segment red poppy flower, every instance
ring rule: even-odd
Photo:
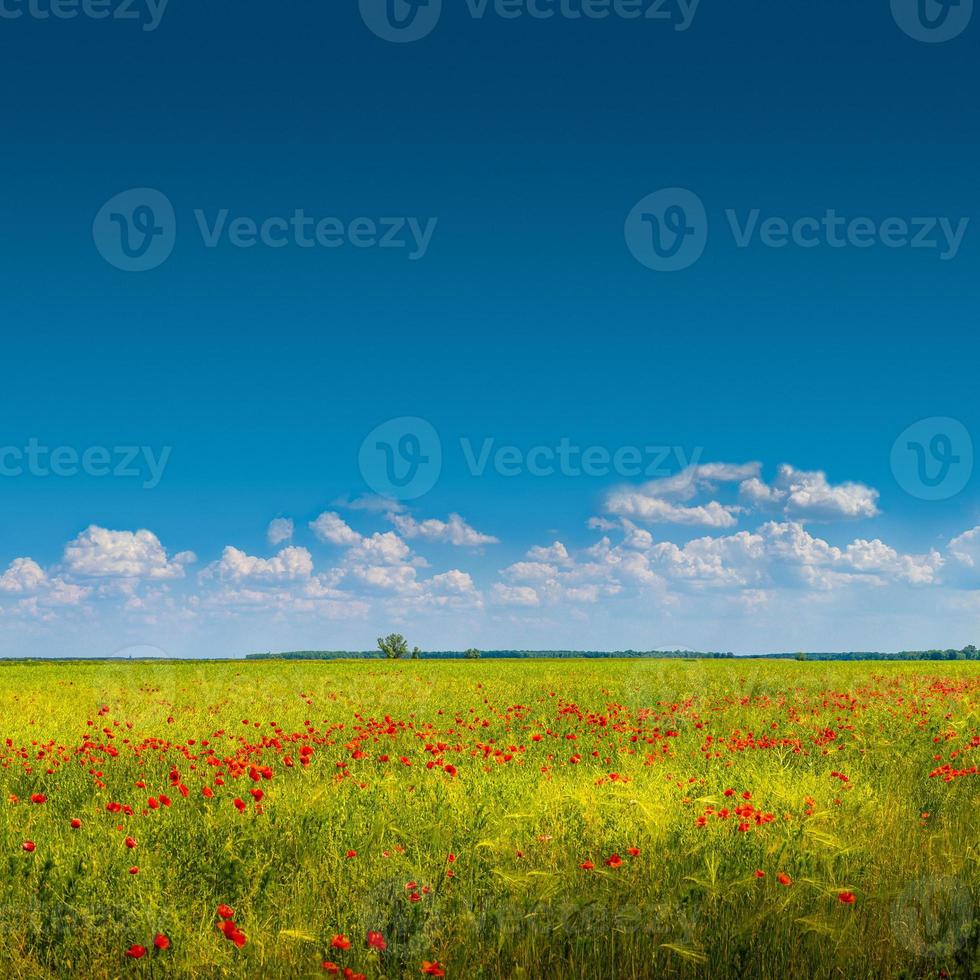
[[[130,958],[139,959],[146,955],[147,950],[143,945],[134,944],[126,951],[125,955]]]
[[[339,966],[335,963],[331,961],[324,961],[322,964],[322,969],[327,972],[331,974],[336,974],[340,972]]]
[[[226,938],[234,943],[237,948],[242,948],[246,942],[246,935],[230,920],[224,920],[218,924],[218,929],[223,933]]]
[[[587,860],[579,865],[580,869],[587,870],[593,870],[595,867],[594,863],[590,860]]]
[[[32,853],[35,851],[36,847],[35,843],[32,841],[26,841],[22,843],[22,848],[25,852]]]
[[[621,866],[623,862],[622,859],[618,853],[615,853],[606,859],[604,863],[608,866],[613,868],[617,868]]]
[[[640,849],[635,847],[631,847],[627,849],[627,852],[630,856],[635,857],[640,855]]]
[[[204,786],[202,789],[202,795],[206,798],[210,799],[214,797],[214,793],[210,786]]]
[[[425,975],[440,977],[445,977],[445,972],[438,961],[432,962],[424,961],[420,972]]]
[[[343,950],[350,948],[351,944],[350,940],[343,934],[339,934],[334,936],[331,942],[331,948]]]
[[[777,877],[780,884],[787,887],[792,884],[792,880],[789,875],[781,871]]]
[[[33,793],[30,798],[32,803],[37,804],[41,804],[46,803],[47,799],[45,795],[41,793]]]
[[[82,825],[82,821],[78,818],[74,818],[70,821],[70,825],[72,829],[80,829]]]
[[[226,904],[220,904],[217,908],[217,915],[223,919],[233,919],[236,911]]]
[[[233,804],[240,812],[244,812],[247,806],[241,798],[236,797],[233,802]]]
[[[124,841],[125,846],[130,849],[133,849],[137,847],[137,843],[135,839],[131,836],[127,836]]]
[[[154,947],[159,950],[165,950],[170,948],[171,943],[169,938],[165,935],[161,933],[157,933],[154,939]]]
[[[356,850],[351,849],[346,852],[346,858],[350,859],[355,858],[357,854]]]
[[[839,892],[838,899],[842,904],[854,904],[856,900],[856,897],[854,893],[846,890]]]
[[[380,932],[374,931],[369,931],[367,934],[367,943],[368,947],[382,951],[387,948],[387,944]]]
[[[757,870],[754,872],[754,876],[759,879],[764,878],[765,876],[765,872],[761,870]]]
[[[129,870],[129,874],[134,875],[138,874],[140,870],[138,866],[132,866]]]

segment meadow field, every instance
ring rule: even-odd
[[[0,665],[0,977],[271,977],[632,978],[655,977],[963,977],[980,973],[975,913],[980,883],[980,669],[970,664],[637,661],[55,663]]]

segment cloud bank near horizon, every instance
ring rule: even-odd
[[[407,631],[490,638],[493,646],[518,646],[520,638],[576,627],[582,637],[619,621],[654,634],[665,624],[709,623],[719,636],[737,624],[742,646],[752,643],[753,623],[767,624],[757,635],[764,646],[776,620],[790,616],[846,643],[846,628],[863,614],[898,625],[908,608],[924,601],[967,623],[980,609],[980,526],[956,530],[945,544],[904,551],[871,532],[847,534],[847,524],[880,518],[879,491],[858,482],[830,483],[825,473],[780,465],[772,482],[764,481],[760,462],[692,464],[671,477],[608,490],[588,524],[591,540],[578,545],[543,532],[537,540],[515,541],[497,529],[479,529],[457,512],[432,517],[378,498],[340,499],[312,518],[275,516],[263,531],[269,553],[255,554],[232,542],[203,560],[192,550],[175,550],[147,528],[129,530],[90,525],[63,546],[61,558],[46,567],[29,555],[14,556],[0,571],[0,628],[12,650],[19,630],[27,637],[70,635],[81,629],[187,637],[197,630],[213,636],[246,628],[269,636],[285,626],[344,624],[345,635],[372,637],[393,624]],[[581,645],[602,648],[623,643],[596,644],[594,635]]]

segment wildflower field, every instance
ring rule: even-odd
[[[980,883],[980,670],[970,664],[677,661],[87,663],[0,665],[0,974],[4,977],[617,977],[961,977],[980,971],[975,913]]]

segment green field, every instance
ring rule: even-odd
[[[0,974],[4,977],[303,977],[324,976],[496,978],[773,977],[969,976],[980,970],[975,910],[980,882],[980,796],[975,772],[980,735],[980,668],[970,664],[816,664],[785,662],[420,662],[407,663],[25,664],[0,666],[0,918]]]

